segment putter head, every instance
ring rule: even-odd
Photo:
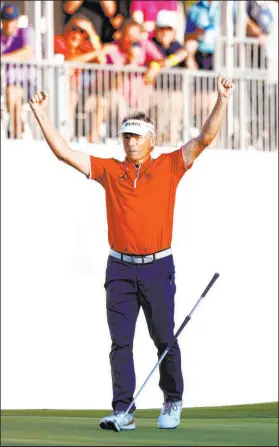
[[[114,422],[112,428],[115,432],[120,432],[120,428],[119,424],[115,421]]]
[[[101,422],[99,427],[105,430],[112,430],[116,432],[120,432],[120,427],[118,423],[114,420],[114,421],[109,420],[111,421]]]

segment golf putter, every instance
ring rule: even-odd
[[[162,354],[156,364],[143,384],[133,400],[127,409],[119,425],[115,420],[112,429],[117,432],[120,432],[121,428],[123,425],[126,417],[130,410],[134,404],[137,398],[152,375],[156,369],[161,363],[169,351],[179,335],[185,327],[190,320],[192,315],[202,299],[204,298],[219,276],[219,273],[215,273],[209,283],[191,311],[186,317],[183,322],[174,336],[173,340],[169,343],[167,347]]]

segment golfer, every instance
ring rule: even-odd
[[[123,415],[132,401],[135,388],[135,375],[133,357],[133,342],[136,323],[140,308],[143,308],[150,335],[160,356],[174,336],[174,320],[175,272],[171,248],[174,207],[176,191],[179,182],[198,156],[214,139],[220,127],[234,84],[229,80],[219,75],[217,81],[218,98],[212,112],[203,126],[200,135],[183,145],[181,149],[160,156],[156,159],[151,159],[151,153],[156,143],[155,129],[151,119],[144,112],[136,112],[124,117],[120,131],[126,156],[123,163],[113,158],[107,159],[97,158],[84,153],[71,150],[67,143],[51,122],[46,112],[48,98],[45,92],[36,93],[30,100],[31,108],[48,144],[56,157],[102,185],[105,188],[108,226],[108,236],[110,248],[105,279],[107,318],[112,344],[110,355],[113,395],[113,414],[100,420],[100,428],[111,429],[114,421],[120,424],[122,430],[135,429],[134,411],[136,406],[131,408],[122,426]],[[160,366],[160,380],[159,385],[163,393],[164,400],[157,426],[162,429],[170,429],[179,426],[182,408],[183,382],[180,349],[176,341]]]

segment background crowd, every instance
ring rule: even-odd
[[[90,141],[95,142],[99,141],[99,129],[109,108],[112,100],[120,115],[124,113],[126,108],[131,106],[131,92],[138,92],[132,106],[148,109],[150,101],[150,85],[159,90],[163,88],[162,83],[158,82],[158,76],[162,68],[201,70],[214,70],[214,55],[218,38],[220,34],[220,1],[136,0],[78,0],[59,2],[62,11],[63,31],[54,36],[54,53],[66,61],[75,61],[85,66],[89,63],[114,66],[147,67],[144,75],[139,78],[126,78],[124,88],[122,79],[118,78],[116,89],[110,80],[110,98],[96,93],[96,81],[92,81],[92,70],[86,77],[79,68],[71,71],[70,84],[69,119],[71,123],[70,128],[74,130],[74,122],[76,118],[76,108],[82,92],[86,87],[89,93],[83,101],[84,109],[92,112],[93,119],[91,128],[88,136]],[[6,2],[1,3],[1,61],[27,61],[35,58],[35,34],[31,26],[20,27],[20,12],[17,6]],[[245,36],[257,39],[259,43],[258,51],[264,48],[278,23],[278,3],[274,1],[252,1],[246,1]],[[22,78],[26,79],[26,71],[18,71],[16,82],[12,74],[12,70],[7,68],[6,95],[7,111],[12,113],[16,130],[15,137],[21,136],[23,130],[20,122],[22,98],[28,96],[31,89],[36,87],[36,81],[29,70],[27,74],[27,85]],[[234,17],[237,15],[238,1],[233,1]],[[177,82],[175,88],[176,93],[182,90]],[[258,61],[262,60],[260,53]]]

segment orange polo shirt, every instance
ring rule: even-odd
[[[177,186],[180,180],[189,167],[185,167],[181,148],[171,153],[163,154],[156,159],[149,158],[145,163],[140,165],[137,175],[135,166],[127,161],[121,162],[113,158],[107,159],[98,158],[91,156],[91,172],[89,178],[97,181],[104,187],[106,194],[106,202],[108,226],[108,239],[111,248],[122,253],[138,255],[151,254],[171,247],[175,198]]]

